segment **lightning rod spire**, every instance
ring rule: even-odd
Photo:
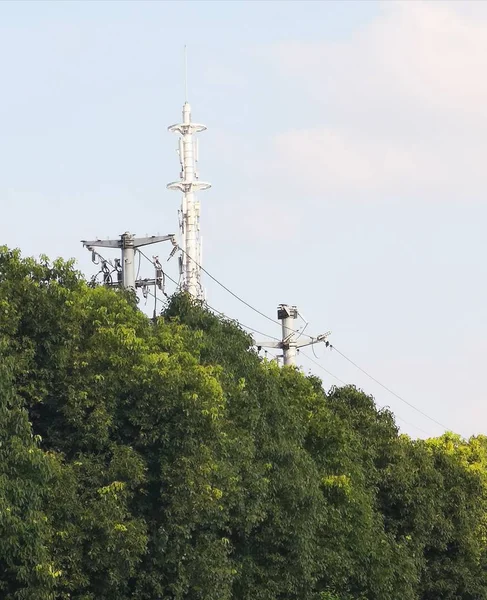
[[[185,95],[185,103],[189,102],[188,101],[188,70],[187,51],[187,47],[185,44],[184,49],[184,75]]]

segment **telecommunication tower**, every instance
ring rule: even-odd
[[[201,279],[202,249],[202,238],[200,234],[200,204],[195,195],[197,191],[209,189],[211,184],[200,180],[196,167],[198,162],[198,140],[193,136],[208,129],[205,125],[193,123],[191,119],[191,107],[187,100],[183,104],[182,123],[173,125],[168,128],[169,131],[179,133],[178,153],[181,167],[180,180],[167,185],[168,189],[182,192],[182,202],[179,214],[179,222],[181,238],[182,253],[180,257],[180,272],[182,279],[182,288],[196,299],[204,299],[204,294]]]

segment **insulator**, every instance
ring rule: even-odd
[[[103,260],[102,265],[103,281],[105,285],[109,285],[111,282],[111,274],[107,264],[107,261]]]
[[[163,274],[163,272],[161,268],[156,268],[156,275],[155,280],[156,278],[156,284],[159,289],[162,290]]]

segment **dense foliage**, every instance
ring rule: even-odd
[[[100,287],[90,287],[68,262],[27,259],[5,248],[0,249],[0,599],[7,600],[473,600],[487,598],[486,554],[487,542],[487,438],[479,437],[465,441],[452,434],[422,442],[399,434],[391,412],[377,409],[372,398],[351,386],[324,392],[320,380],[260,359],[251,348],[251,338],[234,324],[217,318],[182,295],[174,297],[164,314],[154,323],[138,310],[134,297]]]

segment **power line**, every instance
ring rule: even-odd
[[[261,316],[273,323],[281,326],[280,322],[267,315],[258,309],[253,306],[235,293],[215,277],[207,270],[203,267],[193,258],[184,250],[180,248],[181,252],[182,252],[191,260],[205,273],[216,283],[236,299],[255,312]],[[298,333],[305,336],[312,340],[316,339],[315,337],[305,334],[301,331],[297,330],[289,330],[294,333]]]
[[[235,319],[233,319],[221,311],[205,303],[205,306],[212,311],[229,320],[234,321],[243,328],[263,336],[279,341],[279,338],[274,337],[260,331],[244,324]],[[311,357],[302,350],[299,352],[319,368],[338,381],[344,386],[348,385],[346,382],[335,375],[318,362]],[[335,348],[332,346],[337,352],[383,387],[388,391],[414,408],[419,411],[420,410],[398,396],[391,390],[382,384],[363,370]],[[428,436],[430,435],[427,431],[416,425],[407,421],[396,413],[394,413],[396,418],[401,421],[406,425],[414,428]],[[168,304],[163,300],[148,290],[148,294],[150,295],[163,304]],[[278,360],[278,356],[266,350],[266,356],[270,355],[274,360]],[[167,276],[172,282],[178,285],[176,281],[168,276]],[[376,403],[379,408],[381,409],[386,408]],[[152,262],[148,257],[144,255],[146,259]],[[444,429],[448,429],[442,425],[441,425]],[[428,416],[424,413],[421,413],[425,416]]]
[[[278,341],[281,341],[277,337],[270,335],[242,323],[238,320],[227,316],[226,314],[211,306],[205,301],[205,306],[212,311],[229,320],[233,321],[245,329],[253,332],[268,338]]]
[[[330,346],[345,359],[379,385],[398,399],[415,410],[426,418],[448,431],[450,429],[443,424],[400,396],[367,372],[341,352],[334,345]],[[180,250],[194,262],[214,281],[235,298],[258,314],[262,316],[273,323],[281,324],[247,302],[231,290],[205,269],[183,250]],[[329,375],[344,385],[348,385],[347,384],[301,350],[300,352],[308,359]],[[235,319],[231,319],[240,324],[243,328],[263,336],[279,341],[275,336],[271,336],[249,326],[247,326]],[[419,427],[408,422],[397,415],[397,418],[406,424],[419,430],[428,435],[428,433]],[[222,312],[205,303],[208,308],[226,318],[230,318]],[[295,333],[299,333],[313,340],[314,337],[295,330]],[[149,262],[154,263],[144,253],[139,251]],[[179,287],[179,283],[167,275],[169,279]]]
[[[367,372],[337,349],[334,345],[329,346],[334,349],[345,359],[379,385],[398,399],[418,412],[428,419],[446,430],[452,430],[400,396]],[[231,290],[203,267],[185,251],[181,248],[179,249],[216,283],[236,299],[255,312],[275,324],[281,325],[278,321],[270,317],[246,301]],[[320,368],[339,381],[344,385],[348,385],[344,381],[338,378],[325,368],[302,351],[303,355]],[[253,328],[240,323],[240,325],[244,328],[269,338],[279,341],[275,336],[271,336]],[[420,428],[399,417],[406,424],[416,428],[429,436],[429,434]],[[317,338],[294,329],[294,333],[298,333],[307,337],[312,340]],[[213,308],[206,303],[206,306],[215,312],[227,318],[227,315]],[[168,278],[179,287],[178,282],[168,276]],[[144,257],[151,262],[149,258],[141,252]],[[232,319],[238,323],[238,320]]]
[[[332,373],[323,366],[317,361],[315,360],[304,352],[304,351],[300,350],[299,354],[300,354],[304,355],[307,359],[313,363],[329,375],[338,381],[345,386],[348,385],[347,383]]]
[[[242,323],[238,320],[227,316],[226,314],[211,306],[205,301],[205,306],[214,312],[230,320],[234,321],[244,328],[258,334],[268,338],[280,341],[277,337],[270,335]],[[178,287],[180,287],[180,284],[168,275],[165,272],[165,276],[171,281]],[[153,264],[153,261],[139,249],[140,254],[147,260]]]
[[[444,429],[448,430],[450,429],[397,394],[367,372],[341,352],[334,345],[330,346],[345,359],[375,382],[401,401]],[[247,302],[227,287],[198,263],[186,252],[180,248],[180,250],[184,253],[196,264],[214,281],[232,296],[258,314],[275,324],[281,324]],[[216,309],[205,302],[205,306],[212,311],[227,319],[234,321],[243,328],[273,340],[280,341],[277,337],[265,333],[229,317],[223,312]],[[311,357],[301,350],[300,352],[309,360],[329,375],[345,386],[347,383],[332,373]],[[407,421],[396,414],[397,418],[407,425],[416,429],[427,435],[430,435],[425,430]],[[178,282],[166,273],[164,274],[171,282],[175,284],[177,289],[180,288],[180,282]],[[138,248],[139,253],[154,266],[154,261]],[[301,331],[295,330],[294,332],[307,337],[312,340],[317,339]],[[165,302],[149,291],[148,293],[158,301]],[[276,359],[278,357],[268,353]]]
[[[412,423],[411,423],[400,416],[395,412],[393,412],[394,417],[406,425],[415,429],[429,437],[432,437],[431,434],[422,428]],[[377,405],[382,409],[387,407]]]
[[[304,356],[318,367],[337,380],[344,385],[350,385],[346,383],[346,382],[339,378],[324,367],[320,363],[309,356],[302,351],[299,353],[304,355]],[[414,424],[407,421],[401,417],[396,413],[394,413],[395,418],[403,422],[404,424],[414,428],[426,435],[430,437],[430,434],[420,427]],[[376,401],[376,405],[381,409],[383,409],[386,407],[379,405]]]
[[[243,299],[231,290],[210,273],[208,270],[203,267],[184,250],[179,247],[180,251],[184,254],[214,281],[232,296],[258,314],[262,316],[274,324],[281,326],[280,322],[270,317]],[[252,327],[245,325],[237,320],[235,319],[231,319],[240,324],[243,328],[263,336],[280,342],[281,340],[274,336],[266,334]],[[287,329],[291,333],[296,333],[300,336],[305,336],[313,342],[322,341],[318,338],[304,333],[304,329],[300,331],[288,327]],[[220,314],[226,318],[230,318],[220,311],[211,307],[208,303],[204,302],[206,306],[215,312]],[[180,284],[170,277],[166,276],[179,288]],[[139,251],[149,262],[153,263],[139,248]]]
[[[226,314],[219,310],[211,306],[205,301],[205,306],[212,311],[229,320],[235,321],[238,324],[243,328],[263,336],[269,338],[280,341],[277,337],[264,333],[259,330],[244,324],[237,320],[227,316]],[[172,278],[165,272],[165,276],[178,287],[180,287],[180,284]],[[147,260],[153,265],[153,261],[139,249],[140,254]]]
[[[346,360],[355,367],[380,386],[402,402],[404,403],[423,416],[441,427],[446,431],[454,431],[446,426],[417,407],[413,404],[402,397],[395,392],[377,379],[345,355],[333,345],[331,345],[332,350],[333,349]]]

